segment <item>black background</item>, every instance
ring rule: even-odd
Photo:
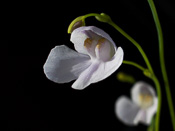
[[[70,41],[70,35],[66,33],[68,26],[72,20],[79,16],[89,13],[99,13],[103,12],[111,16],[114,22],[116,23],[130,35],[142,46],[151,62],[156,74],[161,82],[162,86],[163,99],[161,116],[160,129],[170,131],[172,128],[163,85],[160,69],[158,50],[158,44],[156,30],[149,6],[146,0],[118,0],[113,2],[107,1],[84,1],[40,2],[16,2],[6,4],[4,12],[6,25],[8,48],[6,49],[8,56],[8,68],[5,86],[1,87],[6,91],[1,95],[4,96],[3,102],[5,110],[5,117],[1,117],[5,123],[5,129],[9,131],[18,130],[29,130],[33,131],[44,130],[48,131],[63,130],[83,130],[87,129],[94,130],[111,130],[130,131],[147,130],[146,126],[140,124],[135,127],[126,126],[116,118],[114,111],[114,104],[118,97],[122,95],[126,95],[130,98],[130,90],[132,85],[120,82],[116,79],[116,75],[120,70],[133,75],[137,81],[144,80],[154,86],[153,82],[143,76],[142,72],[135,68],[124,64],[112,75],[99,83],[93,84],[81,91],[75,90],[71,88],[72,82],[64,84],[57,84],[48,80],[43,73],[43,66],[51,49],[57,45],[64,44],[73,49],[73,45]],[[155,0],[155,4],[157,8],[159,15],[164,35],[166,65],[170,82],[172,95],[174,95],[175,88],[174,79],[174,58],[175,56],[174,51],[175,5],[169,0]],[[145,64],[137,49],[125,38],[113,28],[109,25],[96,21],[93,17],[86,20],[86,25],[94,25],[106,31],[115,41],[117,46],[121,46],[124,50],[124,59],[134,61],[144,66]]]

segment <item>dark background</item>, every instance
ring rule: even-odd
[[[103,12],[111,16],[114,22],[116,23],[130,35],[142,46],[151,62],[156,74],[161,82],[162,86],[163,99],[160,126],[161,131],[165,129],[171,131],[172,129],[165,93],[160,70],[158,51],[158,44],[156,30],[149,6],[146,0],[118,0],[114,2],[106,1],[88,1],[36,2],[16,2],[6,4],[4,13],[6,25],[8,48],[7,47],[8,61],[8,68],[6,80],[6,84],[2,87],[5,91],[2,95],[4,99],[2,104],[5,109],[4,117],[1,117],[4,123],[5,129],[9,131],[18,130],[22,131],[27,130],[35,131],[42,130],[50,131],[61,130],[100,130],[102,129],[112,131],[120,130],[121,131],[136,131],[141,130],[146,131],[146,126],[139,124],[139,126],[133,127],[126,126],[116,118],[114,111],[114,104],[117,98],[122,95],[126,95],[130,97],[131,84],[119,82],[116,78],[116,74],[120,71],[133,75],[137,81],[144,80],[154,86],[153,82],[147,78],[143,76],[142,72],[135,68],[124,64],[112,75],[99,83],[93,84],[81,91],[75,90],[71,88],[72,82],[64,84],[57,84],[48,80],[43,73],[43,66],[51,49],[57,45],[64,44],[73,49],[73,45],[70,41],[70,35],[66,33],[68,26],[72,20],[81,15],[92,13],[99,13]],[[155,4],[157,8],[159,15],[164,35],[165,51],[166,64],[171,87],[172,96],[174,94],[175,88],[174,79],[174,56],[175,58],[174,50],[175,6],[171,0],[155,0]],[[94,25],[101,28],[111,35],[117,46],[121,46],[124,50],[124,59],[134,61],[144,66],[145,64],[137,49],[125,38],[113,28],[105,23],[101,23],[92,18],[87,18],[86,25]]]

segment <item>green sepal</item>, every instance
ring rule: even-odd
[[[143,74],[149,78],[152,78],[152,74],[147,68],[144,72],[143,70]]]

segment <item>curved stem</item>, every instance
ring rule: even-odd
[[[87,18],[92,16],[96,16],[94,17],[99,16],[100,16],[100,14],[96,13],[90,13],[85,15],[82,17]]]
[[[171,94],[170,87],[167,74],[166,69],[164,55],[164,50],[163,35],[160,23],[158,16],[153,0],[148,0],[148,2],[150,6],[152,12],[156,27],[158,35],[159,47],[159,51],[160,61],[161,69],[164,81],[166,93],[167,98],[170,112],[171,119],[174,131],[175,131],[175,117],[173,104]]]
[[[111,21],[108,23],[112,26],[124,36],[131,42],[135,45],[141,54],[143,58],[144,59],[147,66],[151,73],[154,73],[151,65],[148,59],[148,58],[143,50],[139,44],[130,36],[117,25],[112,21]]]
[[[162,99],[161,92],[160,84],[156,76],[154,74],[152,78],[152,79],[154,82],[156,86],[157,93],[158,97],[158,104],[156,116],[155,126],[155,130],[158,131],[159,131],[159,123],[160,119],[161,105],[162,101],[161,103]]]
[[[147,71],[147,69],[136,63],[131,61],[123,60],[123,64],[126,64],[134,66],[139,69],[143,71],[143,73],[146,69]]]

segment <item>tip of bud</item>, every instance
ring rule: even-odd
[[[68,28],[68,34],[72,33],[73,31],[74,30],[79,27],[84,26],[85,26],[85,23],[84,18],[85,17],[81,16],[79,17],[78,17],[74,20],[72,21]]]

